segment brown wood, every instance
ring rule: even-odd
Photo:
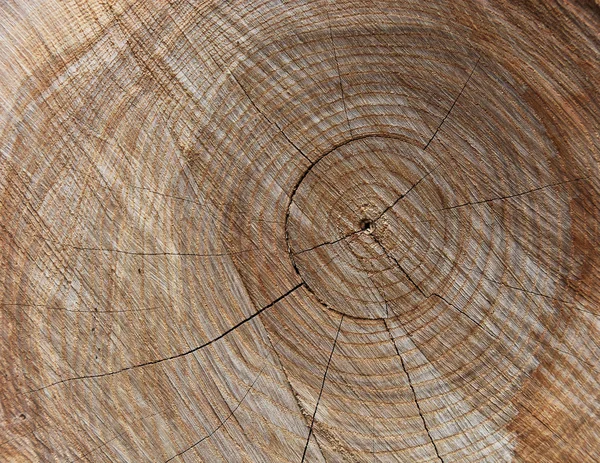
[[[592,462],[600,459],[600,177],[600,6],[595,0],[526,2],[488,1],[150,1],[8,0],[0,3],[0,360],[0,460],[11,462]]]

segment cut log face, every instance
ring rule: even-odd
[[[592,1],[522,3],[443,1],[110,1],[24,0],[0,4],[0,269],[0,360],[0,460],[12,462],[573,462],[595,462],[600,454],[600,169],[600,6]]]

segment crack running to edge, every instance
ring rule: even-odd
[[[187,452],[194,448],[204,441],[210,438],[232,418],[234,414],[244,401],[247,396],[253,388],[255,384],[261,376],[263,372],[269,364],[268,361],[261,369],[234,408],[230,410],[230,412],[226,418],[220,422],[213,430],[190,446],[169,458],[169,459],[164,462],[167,463],[181,456]]]
[[[322,394],[324,388],[329,367],[335,350],[338,338],[341,328],[344,317],[344,315],[342,314],[329,358],[326,367],[321,386],[315,407],[310,426],[309,432],[302,457],[301,463],[305,462],[306,455],[310,440],[311,436],[312,436],[315,419]]]
[[[584,177],[580,177],[540,186],[532,189],[509,195],[496,197],[492,198],[475,201],[471,201],[456,205],[433,210],[430,212],[437,212],[446,210],[450,210],[463,207],[487,203],[495,201],[499,201],[513,198],[526,195],[532,193],[548,188],[583,180],[588,180],[591,176]]]
[[[427,143],[423,149],[426,150],[430,144],[432,142],[450,114],[455,106],[458,100],[463,93],[465,89],[477,67],[481,58],[479,56],[472,70],[460,91],[446,114],[436,129],[434,133]]]
[[[275,345],[272,341],[271,336],[268,329],[266,329],[266,335],[269,342],[274,352],[278,362],[281,370],[283,374],[284,380],[290,393],[294,398],[302,419],[305,423],[305,425],[308,425],[307,418],[309,415],[308,413],[302,405],[298,394],[292,385],[289,379],[289,375],[281,359],[279,352],[275,349]],[[323,455],[321,447],[318,440],[316,436],[314,436],[318,448],[326,463],[328,462]]]
[[[329,8],[326,8],[327,17],[328,17],[329,30],[334,58],[336,65],[337,70],[342,101],[348,127],[350,134],[352,134],[352,130],[349,119],[345,98],[345,96],[341,74],[334,39]]]
[[[246,323],[250,321],[288,296],[306,283],[302,282],[257,311],[247,318],[241,321],[216,337],[188,351],[163,358],[129,366],[118,370],[104,373],[86,375],[64,379],[55,382],[45,386],[25,392],[26,394],[37,392],[53,386],[77,380],[99,378],[118,374],[135,369],[144,367],[183,357],[201,350],[219,340]]]
[[[401,362],[402,368],[407,377],[409,385],[413,395],[414,401],[416,405],[417,409],[422,421],[426,432],[428,436],[430,441],[433,446],[438,459],[443,463],[445,462],[440,455],[436,444],[432,437],[418,401],[415,388],[414,387],[410,376],[406,368],[403,357],[401,355],[390,330],[386,320],[384,319],[384,323],[390,337],[390,339]]]

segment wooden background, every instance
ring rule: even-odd
[[[600,179],[600,5],[594,1],[379,1],[5,0],[0,3],[0,458],[1,462],[591,462],[600,460]]]

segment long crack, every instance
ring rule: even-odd
[[[251,104],[260,115],[266,119],[268,123],[275,127],[279,132],[287,141],[291,145],[295,148],[295,150],[299,153],[312,165],[313,161],[296,145],[276,122],[271,120],[255,103],[248,93],[243,85],[239,81],[233,73],[229,73],[237,84],[248,99]]]
[[[418,401],[416,391],[413,384],[412,385],[412,380],[408,372],[403,358],[398,348],[392,335],[386,320],[384,318],[384,323],[390,337],[390,339],[401,362],[402,369],[406,375],[410,388],[412,392],[414,401],[423,424],[424,428],[435,451],[437,458],[443,463],[445,462],[440,455],[439,451],[435,442],[431,434],[428,426]]]
[[[432,210],[431,212],[435,212],[448,210],[492,202],[496,201],[500,201],[517,197],[523,196],[529,194],[548,188],[570,183],[578,181],[585,180],[590,178],[590,175],[585,177],[580,177],[541,186],[514,194],[502,196],[486,199],[474,201],[465,202],[460,204]]]
[[[405,276],[414,287],[426,298],[431,297],[426,295],[419,285],[415,282],[409,274],[402,266],[399,262],[394,256],[390,254],[378,238],[374,235],[372,235],[374,242],[382,249],[384,253],[388,258],[388,259],[392,260]]]
[[[476,62],[468,77],[456,98],[454,100],[451,106],[446,114],[423,149],[426,150],[430,144],[434,139],[450,114],[455,106],[458,100],[463,93],[478,65],[480,60],[480,56]]]
[[[343,320],[344,320],[344,315],[342,315],[340,321],[333,344],[332,348],[326,367],[321,386],[317,400],[312,418],[308,435],[303,453],[301,462],[303,463],[305,459],[311,436],[312,436],[315,419],[318,409],[322,394],[325,384],[330,364],[336,347]]]
[[[258,316],[266,310],[272,307],[301,287],[306,283],[302,282],[297,285],[265,306],[258,310],[253,314],[214,338],[190,350],[167,357],[125,367],[118,370],[96,374],[85,375],[63,379],[39,388],[28,391],[26,393],[33,393],[61,384],[78,380],[91,379],[99,378],[116,375],[128,371],[149,366],[176,359],[181,358],[201,350],[209,346]]]

